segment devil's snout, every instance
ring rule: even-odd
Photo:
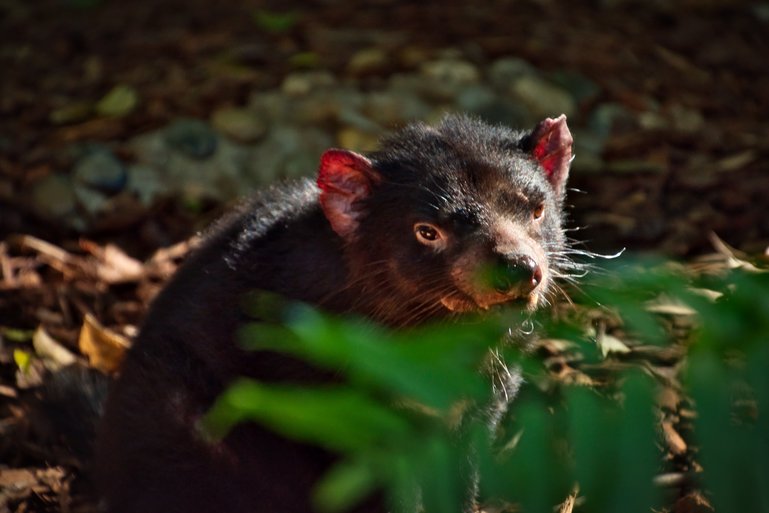
[[[521,295],[528,294],[538,286],[542,280],[542,270],[539,264],[531,256],[523,254],[510,255],[500,256],[495,269],[492,275],[492,282],[491,284],[496,291],[505,294],[515,292]]]

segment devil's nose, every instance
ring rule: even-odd
[[[498,269],[495,274],[493,283],[494,289],[501,293],[508,293],[515,290],[523,294],[529,293],[537,287],[542,281],[542,269],[533,258],[527,255],[514,255],[500,258]]]

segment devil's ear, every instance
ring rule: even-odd
[[[317,180],[317,184],[321,190],[320,197],[320,203],[326,217],[329,221],[333,230],[342,237],[346,239],[352,237],[358,226],[360,213],[360,201],[366,198],[370,193],[374,185],[379,182],[379,176],[373,169],[371,161],[367,158],[352,151],[337,149],[328,149],[321,157]]]
[[[566,116],[562,114],[557,119],[548,118],[541,122],[523,142],[524,149],[530,152],[543,169],[548,182],[559,195],[563,195],[572,157],[572,149],[573,139],[566,122]]]

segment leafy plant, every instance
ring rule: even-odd
[[[602,273],[586,282],[567,315],[542,314],[529,319],[513,311],[397,333],[356,320],[333,318],[303,305],[287,304],[263,295],[248,304],[259,320],[243,330],[243,344],[252,349],[283,351],[344,375],[344,381],[319,388],[281,387],[243,380],[226,392],[205,419],[205,428],[221,437],[235,424],[246,420],[260,422],[286,436],[322,446],[342,456],[318,487],[315,499],[320,511],[344,511],[375,489],[383,489],[394,511],[413,510],[419,499],[426,511],[460,511],[466,508],[477,475],[481,500],[513,504],[523,512],[547,512],[577,489],[579,496],[578,512],[659,511],[665,499],[652,481],[662,469],[655,398],[661,385],[644,366],[623,362],[620,369],[605,372],[601,381],[584,384],[553,379],[538,353],[499,341],[525,335],[527,323],[536,322],[540,338],[564,343],[585,369],[616,358],[597,349],[596,313],[616,320],[620,342],[646,344],[678,344],[686,348],[685,388],[696,407],[697,417],[693,434],[703,472],[688,477],[701,482],[718,511],[769,511],[769,492],[761,485],[769,481],[769,311],[769,273],[739,271],[703,276],[666,264],[642,262]],[[498,426],[492,429],[488,423],[496,398],[490,385],[510,369],[522,373],[528,383]],[[673,336],[662,321],[672,316],[697,316],[684,336]]]
[[[258,27],[266,32],[277,34],[285,33],[291,30],[298,22],[298,15],[294,12],[281,12],[264,9],[257,9],[253,14],[253,20]]]

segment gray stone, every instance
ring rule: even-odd
[[[493,102],[473,112],[485,121],[492,124],[502,124],[510,127],[522,129],[532,128],[541,120],[533,116],[523,105],[504,98],[497,98]]]
[[[378,47],[371,47],[359,50],[354,53],[347,64],[347,70],[351,75],[359,76],[382,73],[386,71],[390,65],[390,60],[387,53],[382,49]]]
[[[604,163],[602,158],[607,138],[606,136],[598,135],[588,130],[573,127],[572,131],[574,138],[574,146],[573,153],[575,157],[573,167],[581,172],[600,172],[604,167]]]
[[[312,175],[316,172],[320,155],[328,148],[332,146],[334,141],[326,132],[315,128],[300,128],[284,125],[274,127],[267,136],[254,150],[249,160],[246,176],[247,183],[251,185],[260,185],[270,183],[278,179]]]
[[[363,102],[363,95],[356,89],[344,87],[329,89],[321,89],[303,97],[294,99],[291,110],[285,118],[274,120],[279,123],[290,121],[303,126],[307,124],[322,125],[338,124],[341,117],[347,112],[358,112]]]
[[[338,121],[343,125],[350,128],[364,132],[375,134],[381,133],[383,129],[379,124],[363,115],[358,110],[350,108],[344,110],[340,113]]]
[[[33,186],[31,195],[32,205],[35,211],[42,217],[49,219],[62,219],[75,213],[76,201],[75,195],[73,189],[73,184],[69,177],[56,174],[53,174],[46,177]]]
[[[204,198],[219,201],[224,201],[243,194],[244,177],[250,158],[250,149],[227,139],[218,140],[217,151],[208,159],[194,158],[186,152],[180,152],[167,144],[167,130],[162,130],[136,137],[130,144],[136,156],[138,165],[150,167],[156,170],[159,183],[172,194],[182,196],[191,201]]]
[[[376,150],[379,144],[379,137],[371,133],[347,127],[341,130],[337,133],[337,142],[339,147],[359,152],[370,152]]]
[[[281,86],[281,90],[285,95],[292,96],[301,96],[306,95],[318,89],[329,88],[336,84],[336,80],[330,72],[326,71],[306,71],[292,73],[286,76]]]
[[[430,107],[416,95],[412,94],[400,94],[390,91],[371,93],[366,97],[363,112],[364,115],[378,124],[385,127],[392,128],[403,125],[408,122],[424,118],[430,111]]]
[[[488,71],[488,79],[491,85],[499,91],[503,92],[507,92],[511,84],[516,80],[524,76],[538,75],[537,70],[527,62],[522,59],[511,57],[506,57],[495,61],[490,67]]]
[[[465,111],[475,113],[485,109],[497,100],[497,96],[492,89],[485,85],[472,85],[462,90],[456,98],[456,102],[459,109]]]
[[[128,180],[125,190],[134,194],[139,201],[141,205],[148,208],[155,204],[157,200],[169,194],[169,188],[160,178],[157,171],[150,167],[141,165],[133,165],[128,167]]]
[[[557,86],[537,76],[531,75],[526,75],[513,80],[508,90],[512,98],[524,105],[537,120],[562,114],[573,116],[576,111],[576,105],[570,94]]]
[[[75,181],[88,187],[106,194],[114,194],[122,190],[127,181],[127,175],[125,167],[109,149],[100,147],[87,151],[85,155],[78,160],[74,168],[73,175]]]
[[[765,23],[769,23],[769,3],[763,2],[752,5],[750,9],[754,17],[760,21]]]
[[[461,85],[465,86],[478,83],[480,78],[480,74],[477,68],[472,64],[457,58],[447,58],[426,62],[420,68],[420,72],[426,78],[454,85]]]
[[[599,85],[582,74],[570,71],[559,71],[549,74],[550,81],[569,92],[574,100],[578,105],[596,99],[601,92],[601,89]]]
[[[431,103],[453,103],[456,97],[465,86],[453,84],[433,77],[422,76],[413,74],[394,74],[389,78],[388,85],[388,90],[396,94],[411,95],[417,96]]]
[[[619,128],[630,127],[634,129],[637,123],[634,115],[620,104],[612,103],[606,103],[598,106],[590,115],[587,124],[591,134],[604,140]]]
[[[669,128],[669,122],[663,115],[658,112],[652,110],[643,112],[638,115],[638,121],[641,128],[652,131],[655,130],[663,130]]]
[[[181,119],[174,122],[165,129],[165,141],[170,147],[183,153],[187,156],[196,159],[205,159],[210,157],[215,153],[218,143],[218,139],[216,133],[205,123],[199,120],[193,119]]]
[[[267,91],[256,91],[249,96],[248,109],[253,111],[257,116],[261,116],[266,119],[268,125],[277,120],[284,120],[288,118],[290,113],[294,112],[294,98],[289,103],[289,98],[278,89]]]
[[[97,190],[75,183],[73,190],[78,204],[85,213],[89,219],[94,218],[108,209],[109,197]]]
[[[699,111],[676,103],[671,106],[670,111],[672,118],[674,128],[679,131],[689,133],[697,132],[702,129],[705,124],[704,116]]]
[[[211,122],[214,128],[225,135],[243,143],[249,143],[257,141],[265,134],[267,127],[262,117],[250,109],[234,108],[223,108],[215,111],[212,115]]]
[[[647,160],[624,159],[626,160],[617,160],[609,162],[606,169],[610,172],[624,174],[649,173],[658,174],[664,173],[666,169],[662,164]]]

